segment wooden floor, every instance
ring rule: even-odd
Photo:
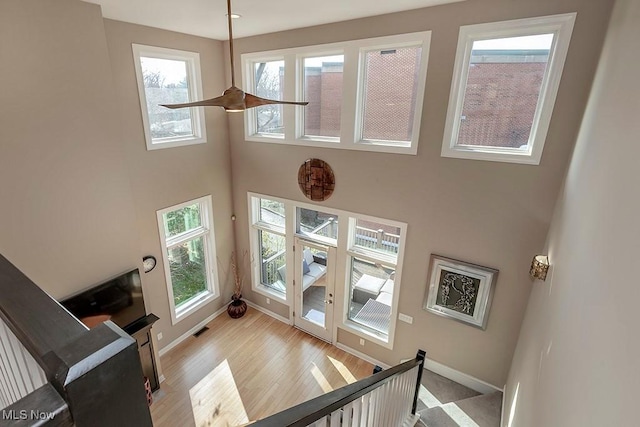
[[[370,375],[373,368],[371,364],[249,307],[246,315],[240,319],[231,319],[225,314],[216,318],[208,325],[210,329],[198,337],[191,337],[163,356],[161,362],[166,380],[161,385],[161,390],[155,394],[151,412],[155,426],[235,426],[259,419]]]

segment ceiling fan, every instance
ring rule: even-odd
[[[238,112],[263,105],[274,104],[303,105],[307,105],[309,102],[298,102],[273,100],[259,97],[246,92],[235,86],[235,76],[233,46],[232,23],[231,0],[227,0],[227,12],[229,36],[229,46],[232,86],[224,91],[223,95],[221,96],[206,100],[177,104],[161,104],[161,106],[172,109],[201,106],[218,106],[223,108],[228,112]]]

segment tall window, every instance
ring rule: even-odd
[[[575,14],[562,15],[486,24],[466,26],[461,28],[442,152],[443,156],[535,164],[539,164],[572,30]]]
[[[266,106],[246,111],[245,136],[247,140],[300,145],[410,154],[416,154],[425,86],[430,39],[430,31],[320,45],[246,54],[242,55],[245,85],[258,95],[278,99],[305,101],[309,103],[306,107],[286,106]]]
[[[347,325],[374,336],[384,342],[390,342],[390,334],[394,329],[397,312],[397,299],[399,284],[399,276],[397,272],[400,252],[404,235],[403,228],[398,224],[382,222],[357,218],[350,218],[349,225],[349,245],[347,249],[348,263],[348,303],[346,307],[348,321]]]
[[[285,213],[285,206],[283,202],[264,198],[252,197],[250,199],[253,253],[258,255],[254,264],[254,283],[258,284],[260,290],[281,299],[286,299],[286,291],[287,275],[286,262],[287,252],[286,248]]]
[[[206,142],[206,133],[204,123],[204,115],[202,107],[170,109],[161,106],[161,104],[170,104],[185,103],[202,99],[200,76],[199,54],[156,47],[133,44],[133,48],[146,143],[148,150],[200,143]]]
[[[174,324],[207,302],[217,297],[219,293],[212,211],[212,204],[211,195],[164,209],[157,212],[159,230],[163,249],[163,257],[171,311],[172,320]]]

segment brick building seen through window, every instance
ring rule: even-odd
[[[458,141],[458,145],[508,147],[517,148],[527,144],[548,60],[549,50],[474,50],[469,69]],[[364,117],[363,122],[365,139],[376,139],[404,141],[410,140],[420,58],[420,50],[416,48],[373,51],[367,54]],[[305,66],[305,98],[310,103],[305,109],[305,136],[339,137],[343,86],[343,61],[323,61],[317,66]],[[281,68],[280,79],[284,76]]]

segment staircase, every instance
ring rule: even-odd
[[[496,392],[484,395],[427,370],[424,369],[421,384],[417,408],[417,412],[420,416],[420,420],[415,426],[422,427],[500,427],[502,392]]]

